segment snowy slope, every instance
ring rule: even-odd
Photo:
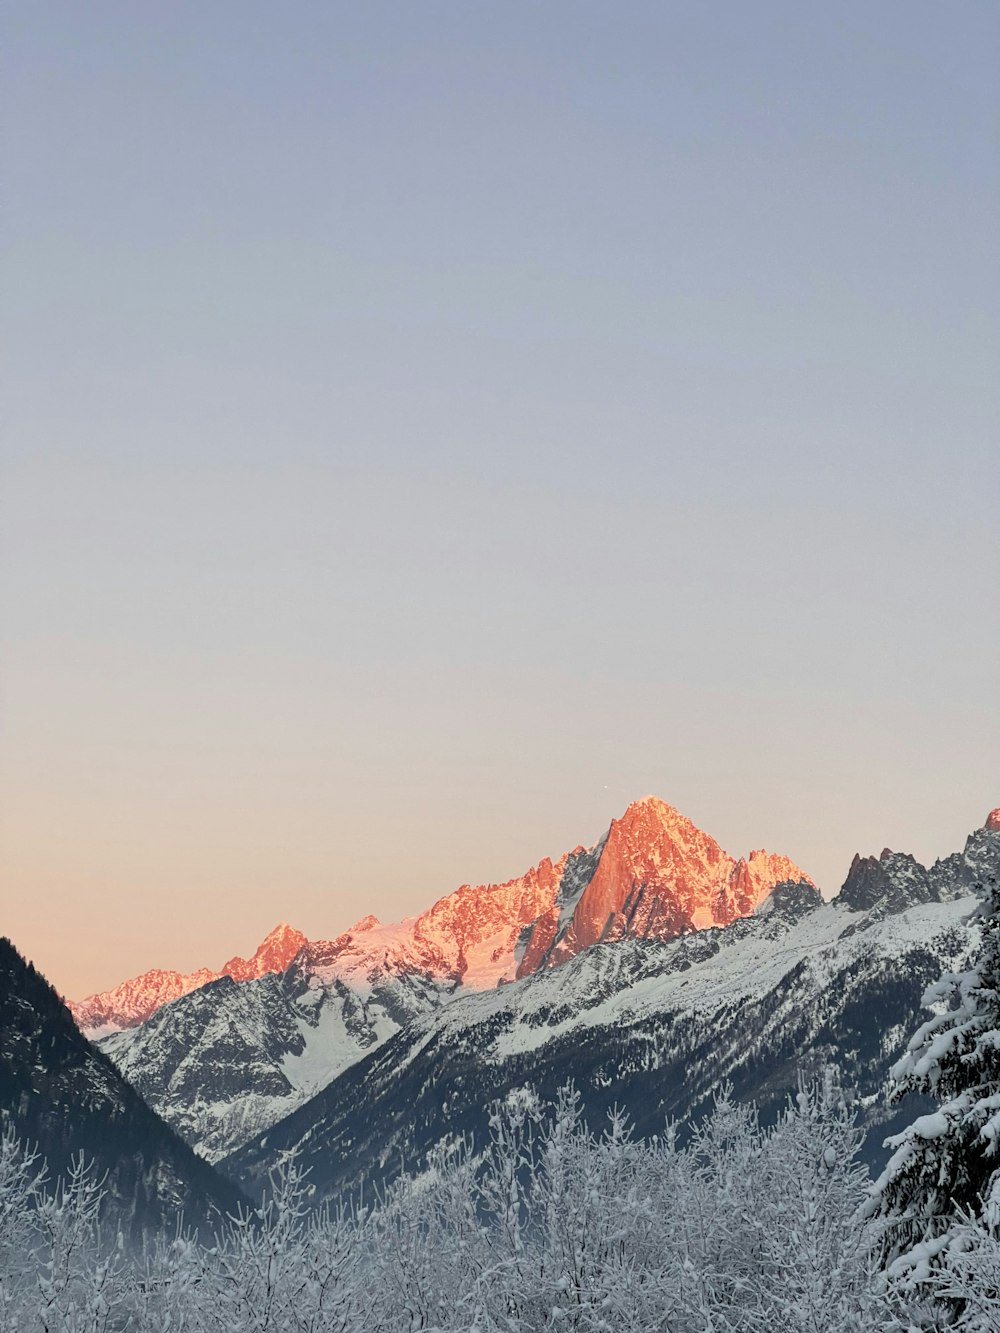
[[[549,968],[573,958],[591,933],[612,939],[646,936],[667,938],[750,911],[781,877],[809,881],[788,859],[759,851],[738,862],[673,808],[651,796],[632,804],[591,849],[577,848],[554,863],[547,858],[518,878],[498,884],[463,885],[418,916],[387,926],[370,915],[332,941],[309,941],[286,925],[275,929],[251,960],[233,959],[219,974],[148,974],[77,1007],[78,1020],[97,1024],[91,1034],[148,1101],[189,1143],[213,1160],[260,1133],[417,1016],[434,1011],[456,994],[489,989],[537,967]],[[599,930],[595,914],[606,910],[607,920]]]
[[[855,858],[836,912],[819,911],[820,897],[805,878],[762,897],[762,884],[791,863],[763,852],[738,863],[669,806],[650,798],[634,804],[601,841],[500,885],[464,887],[416,918],[386,927],[370,916],[333,941],[304,943],[287,969],[244,982],[223,977],[163,1007],[143,1025],[104,1038],[102,1047],[154,1108],[209,1160],[218,1161],[276,1124],[387,1041],[399,1062],[416,1059],[424,1045],[465,1044],[465,1027],[476,1031],[470,1045],[494,1062],[529,1061],[536,1050],[550,1053],[595,1031],[638,1030],[664,1012],[704,1043],[698,1014],[726,1012],[725,987],[732,989],[733,1004],[767,1006],[788,970],[829,948],[836,967],[853,957],[846,942],[861,929],[927,903],[933,910],[906,948],[913,978],[936,965],[937,954],[916,961],[921,931],[932,930],[941,903],[966,895],[996,855],[997,833],[984,828],[970,837],[965,850],[926,870],[906,855],[884,852],[881,858]],[[581,905],[594,884],[617,884],[602,944],[580,950]],[[551,927],[527,978],[523,974],[528,948],[539,936],[538,906],[547,902]],[[686,933],[671,941],[656,933],[670,911],[687,915]],[[695,915],[706,907],[730,922],[728,928],[691,929]],[[662,906],[643,915],[639,938],[630,937],[629,901]],[[917,1003],[912,981],[904,985],[911,1010]],[[757,902],[756,916],[730,918]],[[359,1104],[368,1090],[358,1086],[352,1095]],[[520,972],[522,981],[495,988]],[[894,937],[886,925],[880,948]]]
[[[99,1045],[143,1097],[189,1143],[211,1161],[275,1123],[419,1014],[434,1008],[450,995],[454,985],[417,973],[352,976],[349,984],[333,966],[314,968],[298,962],[281,974],[268,974],[244,985],[224,977],[160,1009],[144,1025],[106,1036]]]

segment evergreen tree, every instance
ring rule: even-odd
[[[907,1053],[892,1070],[897,1099],[912,1091],[933,1097],[939,1105],[935,1111],[918,1117],[904,1132],[887,1141],[895,1150],[880,1178],[874,1183],[865,1212],[884,1222],[883,1255],[892,1276],[917,1284],[936,1274],[950,1252],[964,1246],[970,1220],[995,1233],[1000,1227],[1000,886],[994,878],[979,910],[982,943],[977,960],[966,972],[946,975],[926,992],[923,1003],[937,1010],[912,1038]]]

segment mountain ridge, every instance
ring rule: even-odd
[[[547,856],[523,874],[501,883],[463,884],[417,915],[387,926],[369,914],[332,940],[311,941],[283,921],[265,938],[251,959],[232,958],[218,971],[204,968],[185,974],[157,968],[69,1005],[82,1029],[95,1036],[142,1025],[164,1005],[223,977],[241,982],[284,971],[297,959],[305,967],[343,976],[415,972],[480,990],[525,975],[537,966],[556,966],[600,939],[646,936],[664,939],[746,915],[779,881],[812,879],[788,858],[759,850],[736,860],[684,815],[654,795],[632,802],[590,849],[579,845],[554,861]],[[574,901],[567,917],[567,896]]]
[[[137,1026],[144,1022],[163,1005],[222,977],[240,981],[255,979],[268,973],[284,970],[307,941],[303,933],[281,921],[266,936],[250,959],[235,955],[218,971],[202,968],[190,973],[159,969],[153,969],[125,981],[108,991],[93,994],[78,1002],[70,1000],[65,1001],[81,1029],[91,1035]]]
[[[554,966],[540,965],[525,978],[506,979],[502,987],[462,986],[455,961],[462,953],[450,923],[446,932],[454,955],[443,962],[436,949],[437,971],[415,967],[411,947],[424,947],[411,924],[403,935],[369,917],[331,943],[303,949],[284,972],[241,984],[225,978],[162,1007],[142,1026],[102,1038],[101,1046],[152,1105],[209,1160],[217,1161],[279,1122],[406,1029],[435,1019],[457,1003],[506,1004],[502,993],[548,975],[557,988],[561,974],[595,952],[613,960],[622,986],[629,984],[623,960],[635,954],[635,946],[671,945],[671,957],[692,968],[712,954],[717,938],[740,939],[747,932],[767,932],[823,903],[817,888],[805,879],[776,885],[746,918],[737,916],[727,925],[689,931],[668,942],[657,936],[609,937]],[[995,863],[998,834],[982,828],[968,838],[965,849],[916,874],[912,858],[891,853],[874,884],[859,874],[860,856],[851,867],[838,911],[845,940],[874,921],[919,903],[961,897]],[[606,838],[565,858],[555,895],[554,930],[568,925],[606,850]],[[500,912],[537,889],[548,894],[559,867],[549,865],[539,889],[512,881],[498,888],[493,906]],[[719,904],[718,886],[730,883],[735,865],[696,838],[701,854],[712,859],[713,893],[706,901]],[[567,995],[569,1014],[589,1011],[589,997]],[[525,947],[535,926],[520,930],[513,955]],[[478,938],[492,939],[495,920],[485,917]],[[465,911],[460,895],[437,912]],[[517,921],[509,923],[502,942],[506,951]],[[425,934],[434,942],[441,933],[432,921]],[[490,968],[509,967],[506,952]],[[603,986],[614,969],[602,964]],[[622,901],[627,901],[631,886],[621,883]]]

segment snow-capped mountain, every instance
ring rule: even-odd
[[[95,1164],[97,1177],[106,1177],[106,1208],[118,1226],[135,1235],[149,1228],[174,1227],[181,1212],[188,1227],[209,1227],[239,1206],[243,1197],[188,1147],[137,1095],[107,1057],[83,1037],[63,1002],[40,974],[20,956],[9,940],[0,939],[0,1125],[11,1124],[22,1142],[40,1150],[52,1180],[65,1173],[73,1158],[81,1153]]]
[[[167,1003],[161,1002],[155,973],[79,1005],[78,1020],[93,1022],[103,1048],[155,1109],[212,1161],[261,1132],[419,1015],[432,1012],[461,993],[491,988],[537,968],[564,964],[595,939],[669,938],[749,913],[778,881],[812,882],[790,859],[760,851],[739,862],[676,810],[650,796],[631,805],[596,845],[549,859],[507,883],[460,887],[418,916],[390,926],[368,916],[334,940],[310,942],[288,927],[278,927],[248,964],[240,959],[189,987],[196,974],[178,979],[186,987]]]
[[[68,1005],[81,1029],[93,1038],[108,1032],[135,1027],[144,1022],[162,1006],[223,976],[241,982],[284,970],[307,941],[304,934],[281,922],[263,941],[251,959],[235,956],[218,971],[205,968],[186,974],[158,969],[154,969],[124,982],[112,990],[92,995],[79,1002],[68,1001]]]
[[[141,1025],[163,1005],[225,976],[239,983],[284,971],[301,952],[303,965],[311,970],[334,968],[344,980],[374,971],[399,975],[415,972],[479,989],[565,960],[598,939],[643,936],[666,938],[747,914],[777,882],[810,878],[787,858],[758,850],[738,862],[679,812],[654,796],[633,803],[593,848],[577,847],[554,863],[547,858],[521,876],[499,884],[463,885],[417,916],[388,926],[368,915],[334,940],[311,942],[284,922],[268,935],[251,959],[233,958],[218,972],[206,968],[187,974],[156,969],[70,1005],[82,1030],[93,1036]]]
[[[313,969],[301,958],[284,971],[241,985],[226,976],[161,1008],[144,1025],[102,1038],[100,1046],[139,1093],[201,1154],[212,1162],[284,1117],[343,1071],[417,1017],[438,1007],[452,994],[455,985],[420,972],[357,974],[345,980],[335,967]]]
[[[794,1088],[797,1071],[834,1063],[870,1127],[873,1154],[891,1123],[883,1095],[886,1074],[918,1023],[922,992],[944,971],[962,967],[977,945],[975,880],[1000,872],[1000,830],[995,822],[971,835],[964,851],[924,869],[908,856],[855,859],[840,897],[826,904],[808,883],[781,885],[747,918],[673,939],[637,938],[597,943],[555,968],[543,968],[511,985],[487,992],[459,992],[445,1007],[416,1019],[274,1127],[221,1162],[222,1169],[251,1189],[259,1188],[270,1165],[286,1150],[299,1148],[320,1197],[391,1178],[403,1161],[417,1172],[431,1147],[464,1131],[481,1143],[488,1132],[488,1106],[495,1098],[526,1097],[529,1086],[547,1098],[572,1078],[597,1123],[614,1103],[626,1107],[640,1133],[657,1133],[668,1116],[698,1116],[724,1081],[772,1114]]]

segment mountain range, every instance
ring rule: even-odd
[[[711,926],[725,925],[749,913],[780,883],[813,883],[788,857],[758,850],[736,860],[679,812],[653,796],[632,804],[595,844],[538,864],[520,877],[502,884],[464,885],[416,917],[388,926],[369,916],[333,941],[303,942],[283,969],[281,942],[291,947],[302,937],[285,925],[276,929],[254,957],[272,957],[276,970],[239,980],[231,966],[169,1003],[156,1005],[144,1022],[136,1024],[133,1015],[149,1010],[161,993],[159,972],[136,979],[76,1006],[77,1016],[151,1105],[210,1160],[218,1159],[273,1124],[418,1017],[437,1011],[459,996],[518,982],[535,973],[557,970],[595,943],[643,939],[665,941]]]
[[[883,1137],[922,1108],[886,1101],[887,1074],[918,1023],[923,993],[943,972],[964,968],[979,946],[978,910],[983,883],[1000,872],[1000,818],[995,812],[960,851],[925,869],[911,857],[884,850],[879,858],[855,858],[839,896],[827,904],[807,881],[779,884],[751,916],[668,940],[643,938],[599,942],[558,968],[539,970],[517,983],[487,992],[457,994],[447,1005],[412,1022],[276,1125],[222,1160],[220,1168],[254,1193],[262,1187],[268,1169],[288,1151],[297,1150],[320,1199],[387,1183],[403,1168],[419,1174],[434,1147],[464,1134],[481,1145],[490,1133],[491,1104],[551,1101],[560,1085],[574,1081],[591,1127],[598,1128],[613,1105],[625,1107],[640,1135],[661,1133],[668,1118],[699,1119],[725,1082],[739,1099],[756,1101],[765,1119],[778,1115],[801,1075],[831,1073],[869,1131],[865,1153],[873,1163],[881,1159]]]
[[[390,1181],[401,1168],[419,1171],[434,1147],[464,1133],[480,1144],[488,1134],[491,1103],[528,1104],[574,1080],[594,1124],[615,1104],[624,1105],[640,1134],[658,1133],[668,1117],[700,1117],[723,1082],[773,1117],[803,1072],[831,1069],[870,1132],[867,1153],[877,1161],[885,1133],[914,1109],[886,1105],[886,1074],[919,1021],[922,993],[942,972],[962,968],[978,947],[977,911],[983,884],[1000,871],[1000,809],[966,840],[965,848],[925,868],[905,852],[855,857],[839,895],[825,903],[809,877],[785,857],[762,851],[737,860],[675,809],[650,796],[631,805],[600,839],[500,885],[463,886],[418,916],[390,926],[368,916],[332,941],[311,941],[285,924],[275,929],[251,959],[234,959],[218,972],[150,973],[73,1007],[122,1077],[193,1147],[242,1188],[259,1193],[272,1166],[290,1149],[301,1153],[318,1200]]]
[[[308,969],[334,969],[349,980],[363,970],[400,975],[412,972],[479,990],[564,961],[598,940],[637,937],[668,939],[705,926],[723,924],[748,914],[778,882],[810,880],[789,858],[758,850],[737,861],[678,811],[652,795],[633,803],[592,848],[577,847],[554,862],[547,858],[521,876],[501,884],[463,885],[414,918],[387,926],[370,914],[332,941],[309,942],[302,933],[282,922],[267,936],[250,960],[235,956],[218,971],[203,968],[188,974],[155,969],[70,1005],[81,1028],[93,1037],[141,1025],[165,1004],[223,977],[240,983],[285,970],[297,956]]]

